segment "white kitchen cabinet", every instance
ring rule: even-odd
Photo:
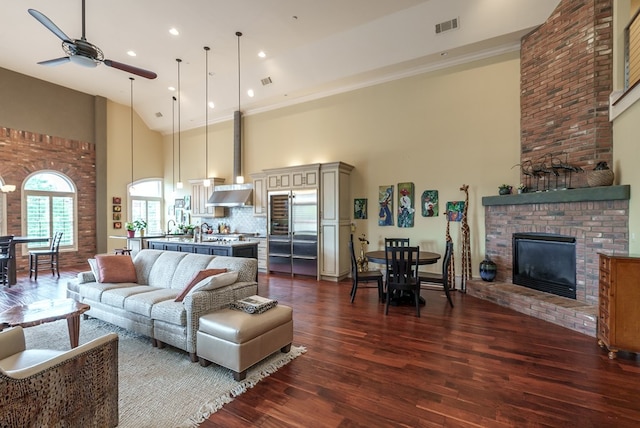
[[[263,172],[258,173],[251,174],[253,182],[253,204],[254,216],[262,217],[266,217],[267,213],[267,188],[266,181],[267,175]]]
[[[224,179],[216,178],[212,180],[211,186],[207,187],[203,186],[203,180],[191,180],[188,182],[192,185],[191,198],[191,215],[194,217],[207,217],[212,218],[225,217],[226,213],[224,207],[217,207],[207,206],[206,204],[215,186],[224,184]]]
[[[320,251],[322,256],[320,260],[320,277],[325,280],[338,281],[349,276],[351,263],[348,245],[351,229],[350,176],[353,166],[340,162],[321,164],[320,173]]]
[[[308,188],[318,188],[318,179],[320,164],[312,164],[310,165],[298,166],[294,167],[274,169],[265,170],[267,183],[267,190],[284,190]]]

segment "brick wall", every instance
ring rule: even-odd
[[[2,163],[0,173],[7,184],[16,184],[16,191],[6,194],[7,206],[7,233],[15,235],[23,235],[22,225],[21,188],[25,179],[34,172],[44,170],[53,170],[63,173],[75,183],[77,189],[78,243],[78,251],[65,252],[60,255],[60,266],[72,266],[86,263],[87,258],[94,256],[96,251],[96,188],[95,165],[95,144],[0,127],[0,156]],[[22,254],[22,246],[17,246],[16,260],[18,272],[28,270],[28,253]]]
[[[562,0],[547,22],[522,39],[521,58],[521,164],[525,167],[542,163],[550,166],[552,156],[559,161],[590,170],[599,161],[605,161],[612,165],[612,126],[608,118],[608,97],[612,90],[612,36],[612,0]],[[571,187],[586,187],[584,173],[572,176]]]
[[[577,278],[576,300],[596,306],[598,302],[598,251],[604,250],[619,251],[628,251],[628,217],[629,203],[628,200],[598,201],[489,206],[485,207],[486,241],[486,255],[496,263],[498,268],[496,281],[511,282],[512,274],[512,234],[517,232],[524,233],[531,232],[550,233],[576,237],[576,254],[577,258],[576,273]]]

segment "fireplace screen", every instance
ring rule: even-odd
[[[538,233],[515,233],[513,237],[513,283],[534,289],[574,299],[576,298],[576,238],[567,236]]]

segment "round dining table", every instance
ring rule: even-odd
[[[418,264],[421,265],[433,264],[437,262],[441,257],[441,255],[437,253],[424,251],[419,251],[419,257]],[[365,253],[365,257],[367,258],[369,262],[381,264],[386,264],[385,250],[377,250],[375,251],[370,251]]]
[[[419,254],[418,264],[420,265],[435,264],[441,257],[441,255],[437,253],[424,251],[420,251]],[[371,251],[364,253],[369,262],[386,265],[385,250],[377,250],[375,251]],[[412,304],[413,300],[413,293],[401,293],[395,297],[391,297],[390,305],[396,306],[406,304]],[[424,305],[425,303],[424,298],[420,297],[420,303]]]

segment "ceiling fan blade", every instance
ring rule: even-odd
[[[66,63],[70,61],[70,57],[62,57],[54,59],[38,62],[37,64],[41,65],[50,66],[54,66]]]
[[[115,61],[110,60],[106,59],[103,61],[105,65],[143,77],[149,79],[155,79],[157,76],[157,74],[151,71],[129,65]]]
[[[71,41],[71,39],[58,27],[53,23],[50,19],[40,12],[34,9],[28,9],[28,12],[43,25],[47,28],[63,41]]]

